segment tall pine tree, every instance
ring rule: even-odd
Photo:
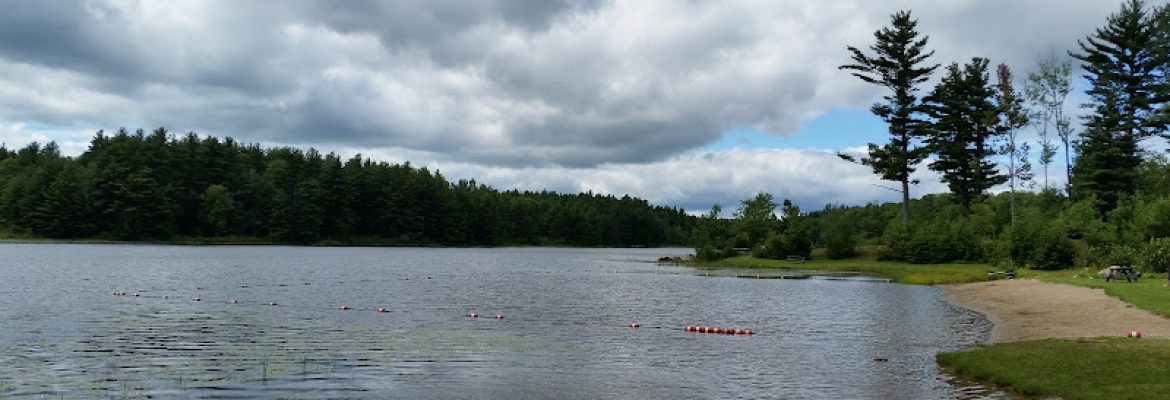
[[[981,198],[990,187],[1006,182],[1007,177],[999,172],[990,158],[997,153],[994,139],[1004,133],[999,127],[1000,108],[993,100],[996,91],[990,85],[987,59],[978,57],[961,67],[957,64],[951,64],[941,82],[927,98],[930,114],[934,119],[926,141],[937,157],[928,167],[942,174],[942,179],[961,203],[964,209],[969,211],[971,203]]]
[[[859,161],[864,165],[868,165],[884,180],[901,182],[903,222],[909,221],[909,193],[910,177],[918,164],[930,153],[924,146],[915,146],[923,126],[923,106],[917,95],[918,85],[926,82],[938,65],[925,65],[926,60],[933,55],[934,51],[925,51],[929,36],[922,36],[916,31],[917,20],[913,19],[909,11],[901,11],[891,16],[891,26],[875,32],[876,43],[869,48],[875,54],[871,56],[852,46],[847,46],[854,64],[842,65],[839,69],[852,71],[853,75],[868,83],[876,84],[889,89],[891,93],[883,97],[883,101],[873,105],[871,111],[889,124],[890,142],[884,145],[869,144],[868,156]],[[851,156],[840,154],[843,159],[854,161]]]
[[[1141,162],[1138,144],[1141,140],[1165,132],[1165,120],[1159,117],[1159,109],[1168,101],[1165,78],[1165,61],[1161,54],[1156,22],[1142,0],[1129,0],[1123,4],[1121,10],[1108,18],[1107,24],[1079,43],[1082,52],[1070,55],[1083,62],[1084,78],[1091,84],[1087,92],[1090,102],[1085,106],[1093,111],[1085,117],[1085,127],[1079,149],[1080,154],[1074,170],[1073,194],[1079,198],[1097,197],[1097,211],[1103,215],[1114,208],[1121,197],[1135,192],[1137,181],[1135,169]]]

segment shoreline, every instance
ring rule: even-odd
[[[1117,298],[1105,294],[1104,290],[1044,282],[1032,279],[1017,279],[961,284],[939,285],[949,302],[984,315],[994,325],[987,344],[992,344],[1047,339],[1071,339],[1095,337],[1124,337],[1128,331],[1139,331],[1145,337],[1170,338],[1170,319],[1137,308]]]

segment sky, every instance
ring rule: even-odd
[[[13,149],[34,141],[56,141],[67,156],[81,154],[97,130],[166,128],[173,132],[228,137],[269,147],[292,146],[422,166],[441,171],[450,180],[473,179],[500,189],[549,190],[634,196],[699,213],[718,203],[729,210],[762,190],[811,210],[830,204],[854,205],[899,200],[899,194],[867,168],[840,160],[836,152],[861,153],[867,144],[888,142],[887,126],[867,110],[884,92],[836,68],[850,62],[846,46],[868,47],[896,10],[912,10],[936,55],[929,61],[945,65],[981,56],[1014,68],[1018,84],[1045,54],[1063,55],[1120,7],[1120,0],[937,0],[595,1],[591,0],[269,1],[0,0],[0,115],[0,141]],[[922,165],[913,197],[947,189]],[[1063,163],[1050,166],[1051,186],[1062,185]],[[1072,97],[1066,110],[1075,115],[1080,98]],[[1035,132],[1027,128],[1020,137],[1035,144]]]

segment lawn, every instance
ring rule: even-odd
[[[815,258],[800,262],[793,262],[782,260],[761,259],[748,256],[740,256],[718,261],[700,264],[700,267],[719,268],[813,270],[820,271],[843,272],[857,272],[887,278],[899,283],[927,285],[986,281],[989,266],[985,264],[913,264],[901,262],[877,261],[871,258],[860,258],[841,260],[831,260]]]
[[[939,363],[959,374],[1003,387],[1022,395],[1042,397],[1058,396],[1066,400],[1081,399],[1141,399],[1170,398],[1170,378],[1166,375],[1170,368],[1170,341],[1160,340],[1116,338],[1097,338],[1080,340],[1049,340],[1022,342],[985,346],[958,352],[938,354],[937,358]]]

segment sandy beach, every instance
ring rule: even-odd
[[[1123,336],[1131,330],[1137,330],[1145,336],[1170,337],[1170,319],[1136,308],[1116,298],[1106,295],[1103,290],[1066,285],[1047,283],[1029,279],[1020,279],[940,286],[951,302],[986,315],[995,324],[989,343],[997,343],[1055,338],[1070,338],[1112,336]]]

